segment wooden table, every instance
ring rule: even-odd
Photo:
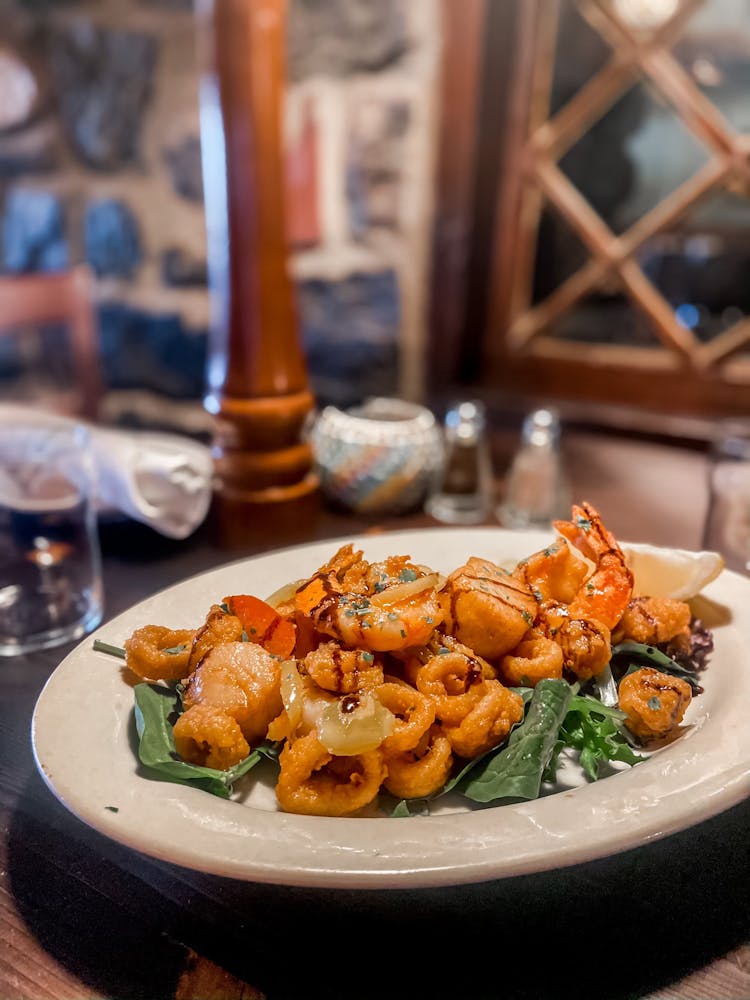
[[[750,805],[748,801],[690,830],[614,857],[561,870],[478,885],[435,890],[323,891],[238,883],[185,870],[141,856],[102,837],[76,820],[52,796],[36,773],[29,740],[29,721],[40,689],[66,648],[0,661],[0,1000],[107,998],[111,1000],[228,1000],[232,998],[498,997],[517,998],[750,998]],[[706,501],[704,456],[698,451],[591,434],[570,434],[565,445],[575,496],[593,501],[619,537],[685,547],[699,547]],[[293,541],[430,524],[422,514],[375,524],[317,507],[293,522],[259,516],[231,546],[214,518],[185,543],[170,542],[135,524],[102,527],[107,618],[145,596],[204,568]],[[497,445],[496,468],[506,467],[509,441]]]

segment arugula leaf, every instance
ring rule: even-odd
[[[698,674],[682,665],[654,646],[633,642],[624,642],[612,647],[612,662],[622,667],[623,662],[630,662],[625,671],[627,673],[645,666],[650,666],[663,672],[668,673],[686,680],[697,694],[703,690],[698,682]]]
[[[535,799],[539,795],[543,773],[547,768],[555,748],[559,732],[574,693],[570,685],[565,680],[548,678],[541,681],[535,688],[524,722],[512,732],[505,748],[482,759],[478,767],[471,771],[468,779],[459,786],[463,794],[474,801],[486,803],[503,798]]]
[[[589,696],[575,695],[571,700],[568,711],[559,733],[560,748],[569,747],[579,751],[579,760],[586,774],[593,780],[598,780],[600,764],[604,762],[620,761],[633,765],[645,759],[633,751],[623,731],[624,713],[617,708],[605,706],[597,699]]]
[[[176,688],[142,683],[134,687],[136,726],[139,738],[139,758],[143,766],[156,778],[199,788],[221,797],[229,798],[234,782],[252,768],[263,758],[276,759],[279,749],[276,744],[268,743],[262,744],[230,769],[223,771],[185,762],[176,753],[171,720],[180,709],[180,695]]]

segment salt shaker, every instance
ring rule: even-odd
[[[463,401],[453,405],[446,414],[444,422],[444,437],[445,455],[441,479],[437,489],[428,499],[424,509],[436,519],[445,523],[466,524],[480,523],[486,519],[490,511],[492,499],[492,465],[486,431],[486,417],[484,405],[477,401]]]
[[[568,489],[562,468],[560,449],[560,426],[559,415],[553,409],[544,408],[535,411],[527,416],[523,424],[520,447],[511,464],[507,479],[505,498],[497,512],[501,525],[512,529],[547,528],[555,518],[565,517],[568,505]]]

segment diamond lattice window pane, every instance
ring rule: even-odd
[[[589,260],[589,253],[579,236],[555,210],[546,204],[541,215],[538,231],[532,302],[537,304],[545,299],[578,270]]]
[[[701,341],[708,342],[750,314],[750,242],[747,235],[750,230],[750,200],[740,195],[721,190],[714,193],[689,211],[667,232],[661,233],[646,242],[639,252],[639,262],[653,283],[674,308],[678,321],[692,330]]]
[[[550,100],[550,117],[554,114],[582,88],[612,57],[612,49],[581,15],[574,0],[564,0],[560,5],[557,33],[554,70]]]
[[[705,0],[704,4],[691,20],[679,42],[674,48],[674,55],[688,72],[702,92],[714,103],[725,118],[738,132],[750,134],[750,103],[747,98],[750,91],[750,6],[746,0]]]
[[[626,92],[587,133],[578,140],[560,161],[561,170],[581,192],[614,232],[620,234],[687,180],[709,160],[710,154],[704,145],[691,133],[671,107],[661,100],[652,87],[640,81]]]

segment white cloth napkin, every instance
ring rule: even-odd
[[[100,511],[118,511],[151,527],[165,536],[176,539],[186,538],[204,521],[210,504],[212,484],[212,462],[209,449],[196,441],[178,435],[104,428],[84,423],[88,430],[97,474],[97,500]],[[52,427],[82,422],[22,405],[0,404],[0,426],[31,424]]]

